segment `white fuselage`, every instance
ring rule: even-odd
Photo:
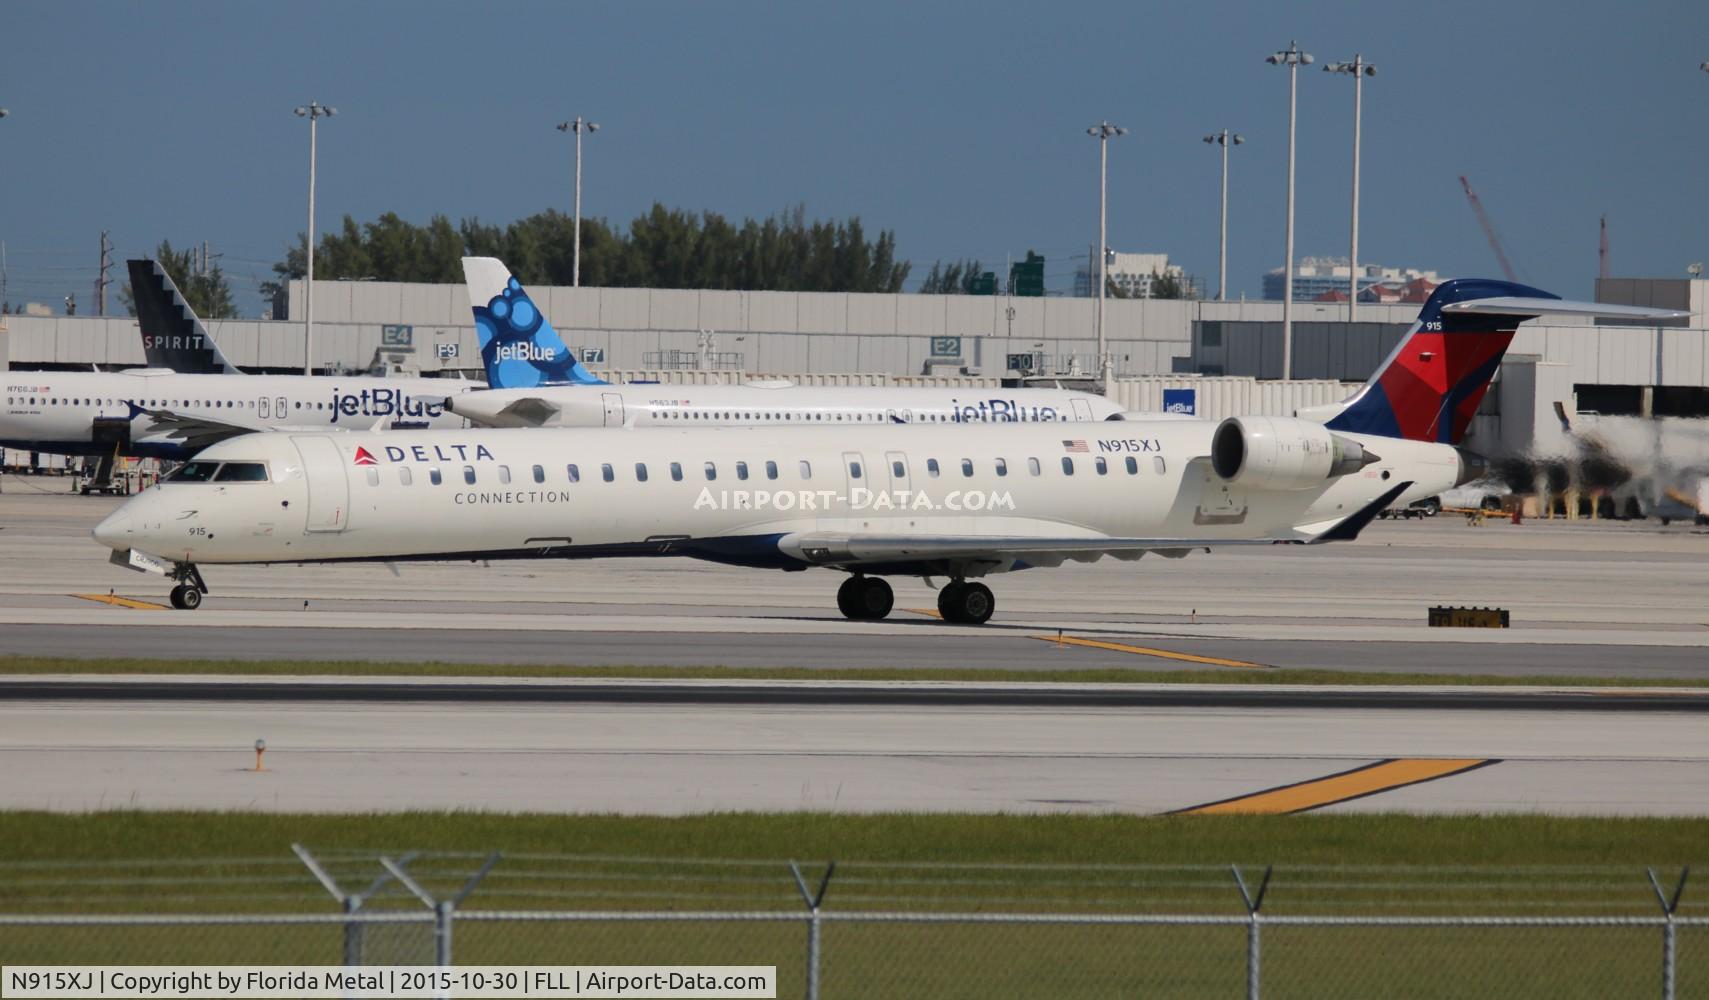
[[[1153,420],[1137,415],[1122,423],[1038,426],[875,426],[613,430],[607,429],[249,435],[212,445],[197,463],[245,463],[254,481],[163,482],[130,500],[95,530],[101,543],[179,563],[305,562],[318,560],[679,554],[751,565],[794,569],[824,561],[800,550],[804,535],[1083,539],[1093,557],[1105,539],[1303,540],[1365,507],[1404,480],[1414,484],[1400,500],[1432,495],[1452,486],[1460,469],[1452,447],[1391,439],[1368,439],[1382,458],[1358,472],[1298,490],[1244,490],[1213,473],[1208,456],[1216,423],[1189,419]],[[1049,562],[1028,557],[961,569],[969,575]],[[900,559],[878,572],[925,573],[943,563]]]
[[[493,427],[685,427],[738,424],[757,425],[800,423],[1035,423],[1096,421],[1120,416],[1122,407],[1106,397],[1072,390],[1040,388],[984,388],[804,386],[786,384],[700,385],[630,383],[485,390],[453,399],[451,409],[479,425]]]
[[[112,440],[96,442],[97,421],[130,424],[126,455],[182,459],[199,449],[188,446],[146,411],[153,411],[264,430],[277,429],[328,430],[371,429],[380,419],[395,427],[453,429],[467,426],[466,420],[444,411],[445,398],[480,386],[455,380],[399,377],[182,374],[153,369],[118,372],[7,372],[0,404],[0,442],[9,447],[70,454],[111,454]]]

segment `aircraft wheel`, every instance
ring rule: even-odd
[[[887,582],[877,577],[851,576],[838,589],[838,608],[849,620],[877,620],[885,618],[892,610],[894,603],[893,590]]]
[[[961,594],[966,588],[966,583],[959,581],[952,581],[939,590],[937,601],[937,606],[940,617],[945,621],[952,622],[958,621],[958,610]]]
[[[979,583],[952,583],[939,592],[939,609],[945,620],[960,624],[983,624],[988,621],[994,612],[995,604],[994,595],[988,587]]]
[[[170,593],[170,602],[173,607],[180,610],[195,610],[200,606],[202,599],[202,592],[197,588],[189,585],[181,584],[174,587]]]

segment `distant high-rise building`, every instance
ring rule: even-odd
[[[1350,272],[1347,257],[1304,257],[1299,260],[1294,270],[1293,291],[1295,301],[1346,301]],[[1360,301],[1402,301],[1409,284],[1421,280],[1433,287],[1442,280],[1437,272],[1411,268],[1364,264],[1359,266]],[[1263,275],[1263,298],[1271,300],[1282,300],[1284,291],[1284,274],[1282,268],[1276,268]]]
[[[1122,296],[1130,298],[1155,298],[1153,284],[1157,278],[1169,278],[1178,283],[1183,298],[1199,298],[1197,280],[1186,276],[1181,265],[1170,265],[1167,253],[1112,253],[1108,271],[1109,282]],[[1081,297],[1095,297],[1097,290],[1095,277],[1087,264],[1076,269],[1074,295]]]

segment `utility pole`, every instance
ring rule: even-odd
[[[1228,199],[1228,153],[1230,145],[1238,145],[1244,142],[1243,137],[1225,128],[1219,132],[1204,137],[1203,142],[1221,146],[1221,180],[1219,258],[1219,282],[1217,296],[1218,302],[1226,299],[1226,266]]]
[[[1295,155],[1297,92],[1297,70],[1300,65],[1310,65],[1314,60],[1313,56],[1300,50],[1296,42],[1290,41],[1290,48],[1267,57],[1266,61],[1273,65],[1286,65],[1289,71],[1289,88],[1286,232],[1285,241],[1283,319],[1283,351],[1282,380],[1291,379],[1293,272],[1294,245]]]
[[[1375,67],[1365,62],[1360,54],[1356,54],[1353,61],[1328,64],[1323,68],[1327,72],[1353,75],[1355,83],[1351,225],[1349,305],[1348,320],[1351,324],[1354,320],[1358,291],[1358,242],[1359,220],[1361,120],[1362,114],[1362,82],[1365,77],[1375,75]]]
[[[573,121],[563,122],[555,127],[561,132],[574,132],[575,136],[574,224],[572,277],[573,287],[579,287],[579,264],[582,174],[582,137],[584,132],[590,134],[599,131],[600,125],[577,116]]]
[[[1096,272],[1098,280],[1097,327],[1098,372],[1098,392],[1108,391],[1110,368],[1110,356],[1107,349],[1105,329],[1105,303],[1109,249],[1107,235],[1107,139],[1127,134],[1127,129],[1102,121],[1096,126],[1087,129],[1088,134],[1100,141],[1100,206],[1098,259]]]
[[[293,112],[296,116],[309,118],[310,124],[310,155],[305,292],[305,375],[312,375],[314,362],[313,296],[315,238],[315,193],[317,146],[317,123],[319,118],[333,116],[338,112],[334,107],[320,105],[312,99],[309,105],[296,107]]]
[[[100,254],[98,276],[95,285],[96,316],[106,316],[106,300],[105,289],[111,282],[107,274],[112,265],[110,258],[111,248],[108,231],[102,231],[100,239]]]

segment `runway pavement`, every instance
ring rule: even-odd
[[[1709,729],[1699,711],[1432,708],[947,705],[302,702],[259,699],[221,702],[0,700],[0,807],[61,810],[201,808],[347,812],[447,808],[518,811],[678,814],[725,810],[1104,812],[1370,810],[1690,815],[1709,814]],[[254,740],[267,741],[264,770],[255,771]]]
[[[993,577],[999,615],[984,628],[947,625],[930,617],[934,593],[920,580],[897,580],[898,610],[884,623],[846,623],[833,610],[837,573],[744,570],[677,559],[379,566],[204,567],[212,593],[199,612],[164,610],[166,581],[113,566],[86,532],[117,501],[23,492],[18,477],[7,477],[0,512],[0,652],[44,656],[355,660],[539,664],[1051,669],[1103,667],[1214,670],[1266,667],[1487,674],[1698,678],[1709,675],[1709,533],[1678,525],[1559,522],[1470,526],[1457,518],[1376,524],[1356,543],[1308,548],[1287,546],[1128,563],[1109,561]],[[1505,607],[1515,627],[1500,630],[1426,629],[1426,610],[1436,604]],[[26,484],[51,491],[52,480]]]

